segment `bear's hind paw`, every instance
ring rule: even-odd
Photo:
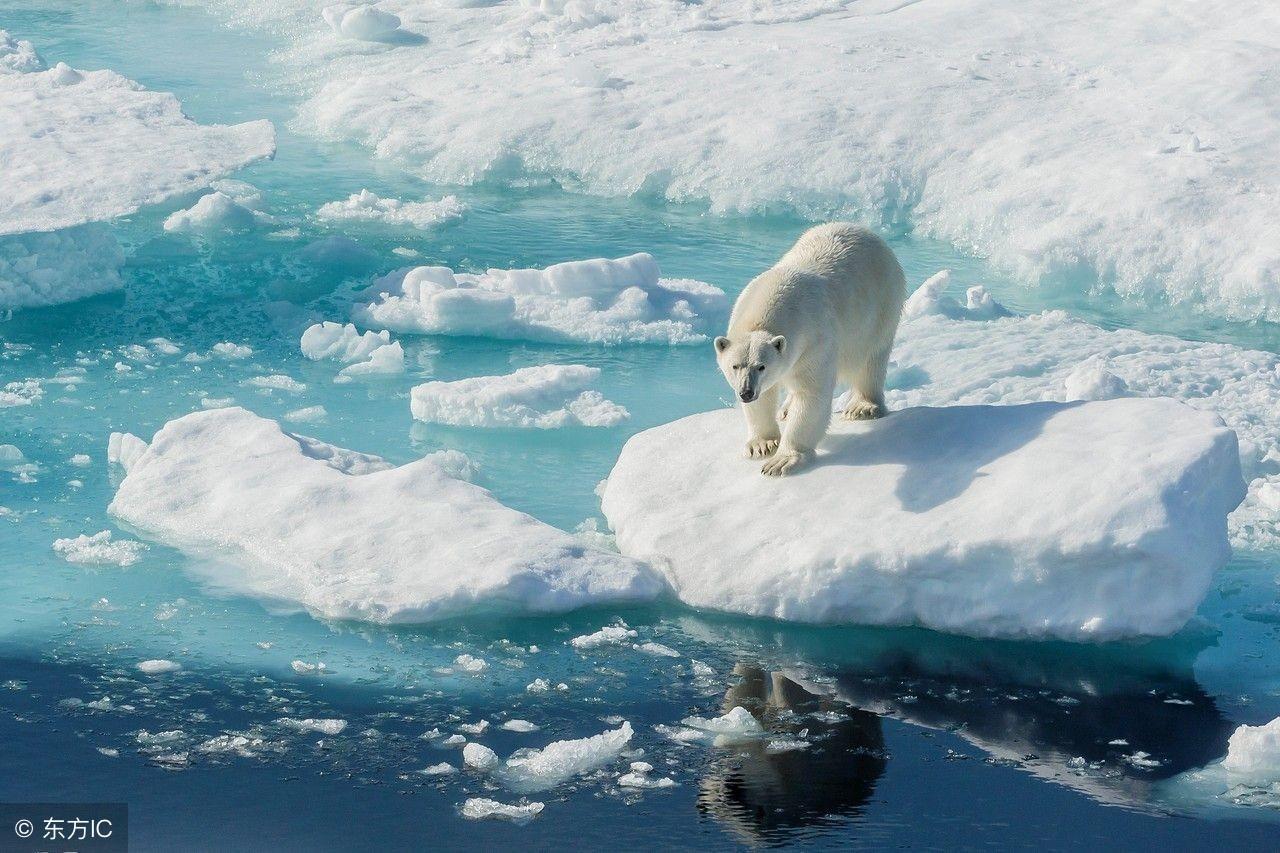
[[[877,419],[885,414],[884,407],[876,403],[864,400],[856,400],[850,402],[843,411],[842,415],[845,420],[866,420]]]

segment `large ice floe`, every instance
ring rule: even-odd
[[[90,224],[131,213],[142,206],[203,187],[234,169],[274,154],[274,129],[266,120],[229,126],[197,124],[182,113],[180,102],[170,93],[153,92],[110,70],[78,71],[60,62],[50,69],[31,44],[0,33],[0,155],[5,183],[0,199],[0,309],[53,305],[117,289],[124,255],[104,226]]]
[[[508,375],[475,377],[453,381],[432,381],[413,387],[411,394],[411,411],[416,420],[459,426],[535,428],[550,429],[573,425],[600,427],[615,426],[630,417],[627,409],[603,397],[601,393],[589,387],[599,379],[601,369],[582,365],[542,365],[520,369]]]
[[[608,480],[602,504],[621,551],[662,567],[681,600],[696,606],[803,621],[923,626],[977,636],[1090,640],[1173,633],[1193,615],[1215,572],[1229,557],[1226,517],[1244,497],[1236,437],[1217,417],[1169,399],[1124,399],[1111,401],[904,409],[871,423],[837,422],[807,469],[780,481],[760,475],[759,462],[742,459],[742,416],[728,409],[696,415],[640,433],[628,442]]]
[[[597,259],[559,263],[543,269],[489,270],[482,274],[455,273],[447,268],[423,266],[399,270],[375,281],[352,311],[359,324],[400,332],[604,344],[635,343],[683,344],[704,341],[709,333],[724,323],[730,303],[722,290],[697,280],[661,278],[656,260],[645,252],[613,260]]]
[[[167,423],[147,446],[135,438],[112,441],[127,470],[108,511],[150,536],[209,561],[219,583],[256,596],[296,603],[321,616],[398,623],[426,621],[466,612],[558,612],[594,602],[649,600],[662,592],[664,583],[648,567],[629,558],[586,547],[571,536],[501,504],[487,491],[455,476],[464,470],[465,456],[445,451],[395,468],[384,460],[285,432],[275,423],[237,407],[194,413]]]
[[[913,225],[917,232],[971,248],[1031,281],[1078,276],[1112,282],[1121,293],[1200,303],[1225,315],[1280,319],[1280,224],[1272,213],[1280,193],[1280,130],[1269,85],[1280,67],[1269,46],[1280,42],[1280,16],[1267,0],[1203,0],[1172,14],[1162,0],[1021,0],[773,0],[708,0],[698,3],[591,0],[502,3],[386,0],[378,5],[431,37],[428,43],[391,48],[335,39],[311,2],[218,3],[214,14],[270,24],[294,43],[277,54],[286,79],[304,78],[311,87],[299,124],[325,136],[354,140],[440,184],[542,172],[571,187],[602,194],[655,193],[673,200],[706,200],[717,211],[795,210],[815,218],[857,215]]]

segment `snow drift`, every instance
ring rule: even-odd
[[[629,558],[585,547],[573,537],[501,504],[487,491],[455,476],[466,458],[449,451],[395,467],[381,459],[285,432],[276,424],[238,407],[193,413],[165,424],[149,445],[113,439],[113,446],[133,446],[131,454],[117,454],[128,470],[108,511],[147,534],[198,556],[210,555],[233,568],[218,580],[244,593],[297,603],[322,616],[397,623],[428,621],[472,610],[504,612],[559,612],[590,603],[652,599],[663,590],[662,581],[647,567]]]
[[[737,411],[723,410],[700,414],[640,433],[628,442],[607,482],[602,504],[622,552],[661,566],[682,601],[697,606],[801,621],[923,626],[977,636],[1090,640],[1173,633],[1193,615],[1215,572],[1229,557],[1226,516],[1244,497],[1236,438],[1216,417],[1168,399],[1129,399],[1100,402],[906,409],[870,423],[838,422],[820,447],[817,460],[796,476],[777,481],[758,474],[759,463],[742,459],[743,428]]]

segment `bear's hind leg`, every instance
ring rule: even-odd
[[[847,376],[851,389],[848,401],[842,413],[843,418],[849,420],[863,420],[879,418],[887,413],[884,395],[884,389],[890,353],[890,346],[883,349],[860,364],[854,365]]]

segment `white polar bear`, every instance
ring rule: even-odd
[[[847,383],[853,390],[843,416],[850,419],[872,419],[885,413],[883,390],[890,352],[905,299],[905,276],[894,254],[884,241],[862,225],[831,223],[810,228],[774,266],[750,282],[735,302],[727,334],[714,340],[719,367],[741,401],[748,427],[747,456],[754,459],[774,455],[761,467],[764,475],[783,475],[811,456],[828,428],[836,383]],[[788,392],[784,409],[778,412],[780,388]]]

